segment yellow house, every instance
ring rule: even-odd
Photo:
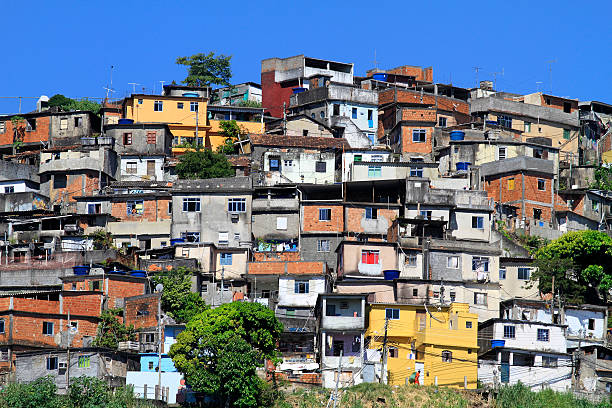
[[[131,119],[135,122],[156,123],[166,123],[173,134],[173,147],[185,143],[195,143],[204,144],[207,133],[211,126],[207,124],[207,110],[208,98],[201,96],[161,95],[134,94],[124,100],[123,105],[123,114],[126,119]]]
[[[263,120],[264,108],[243,107],[228,105],[208,105],[208,123],[210,126],[207,136],[207,147],[210,143],[211,148],[216,149],[220,145],[224,143],[226,138],[222,133],[221,122],[224,121],[235,120],[244,133],[249,134],[261,134],[265,133],[265,126]],[[248,149],[248,143],[242,147]],[[242,153],[249,153],[249,151],[245,151]]]
[[[365,345],[368,350],[383,350],[386,326],[387,349],[386,368],[383,375],[389,385],[400,385],[408,383],[410,376],[416,371],[420,372],[419,379],[420,385],[436,385],[462,388],[466,383],[468,389],[477,389],[477,345],[478,315],[469,312],[469,305],[464,303],[453,303],[449,306],[438,307],[410,304],[384,303],[374,303],[369,306]],[[377,354],[370,351],[368,355]]]

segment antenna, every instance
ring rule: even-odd
[[[133,92],[135,95],[135,87],[138,85],[142,85],[138,83],[128,83],[128,85],[132,85],[133,87]]]
[[[105,99],[107,100],[109,96],[109,92],[111,93],[111,97],[115,91],[112,87],[112,76],[114,67],[112,64],[110,67],[110,85],[106,86],[108,87],[103,87],[103,89],[106,89],[106,97]]]
[[[476,83],[476,87],[478,88],[480,84],[479,83],[478,78],[478,74],[479,70],[483,69],[482,67],[474,66],[476,67],[471,67],[474,69],[475,73]]]
[[[544,83],[541,81],[536,81],[536,92],[540,92],[540,86]]]
[[[497,79],[497,75],[501,75],[503,78],[504,74],[504,69],[503,67],[501,72],[495,72],[493,73],[494,79],[494,89],[497,93],[497,87],[496,83]]]
[[[374,53],[374,59],[373,61],[375,69],[378,69],[377,52],[375,48]]]
[[[552,64],[557,62],[557,60],[555,59],[545,62],[548,64],[549,64],[549,83],[550,93],[551,95],[553,91],[552,82]]]

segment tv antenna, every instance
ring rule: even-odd
[[[475,69],[473,70],[475,71],[476,85],[477,89],[480,85],[478,79],[478,72],[482,69],[484,68],[476,66],[471,68]]]
[[[536,81],[536,92],[540,92],[540,88],[543,83],[542,81]]]
[[[138,83],[128,83],[128,85],[132,85],[133,87],[133,92],[135,95],[135,87],[138,85],[142,85]]]
[[[557,60],[555,59],[545,62],[549,65],[549,83],[550,93],[551,95],[553,91],[552,84],[552,64],[557,62]]]
[[[373,61],[375,69],[378,69],[377,52],[375,48],[374,53],[374,59]]]
[[[497,76],[499,75],[504,76],[504,69],[503,67],[501,72],[495,72],[492,74],[494,77],[494,90],[497,91],[497,84],[496,86]]]

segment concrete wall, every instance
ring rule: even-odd
[[[393,245],[369,245],[366,243],[358,243],[354,244],[344,243],[342,250],[342,261],[343,275],[357,274],[375,276],[382,276],[384,270],[393,270],[397,269],[397,256]],[[372,265],[362,263],[362,250],[374,250],[379,251],[379,263]]]
[[[336,156],[334,152],[318,152],[314,150],[300,149],[283,149],[255,147],[253,155],[254,160],[259,160],[261,170],[262,174],[260,179],[256,179],[255,183],[262,185],[271,185],[291,183],[303,183],[326,184],[335,182],[335,162]],[[269,161],[270,157],[279,157],[281,164],[281,171],[270,171]],[[320,161],[325,162],[325,172],[316,172],[316,162]]]
[[[149,156],[151,155],[140,156],[122,155],[120,158],[120,181],[131,181],[152,180],[161,181],[166,180],[164,172],[164,166],[165,160],[164,156]],[[152,161],[154,164],[154,174],[149,174],[148,169],[148,163]],[[128,172],[128,162],[130,165],[130,169],[133,164],[136,164],[136,173]]]
[[[106,126],[105,131],[106,135],[115,138],[114,150],[120,155],[138,155],[151,156],[168,155],[171,153],[172,135],[165,126],[160,125],[134,124],[132,125],[114,125]],[[131,144],[124,144],[124,134],[131,133]],[[148,133],[155,133],[155,143],[148,143]]]
[[[278,304],[284,306],[306,306],[312,308],[315,306],[319,293],[326,293],[327,283],[325,276],[307,276],[303,277],[295,276],[280,276],[278,282]],[[295,281],[308,281],[309,285],[309,292],[302,294],[295,292]]]
[[[567,344],[565,334],[565,330],[562,326],[540,324],[536,322],[514,321],[498,321],[493,324],[493,332],[492,339],[496,339],[505,340],[505,347],[531,350],[548,351],[563,353],[567,352]],[[549,342],[537,341],[537,329],[545,329],[549,330]],[[504,326],[515,326],[515,338],[513,339],[504,337]]]
[[[530,275],[535,271],[529,264],[511,263],[500,264],[498,276],[500,276],[502,268],[505,270],[505,279],[499,278],[499,282],[502,288],[501,296],[503,300],[514,298],[540,299],[537,283],[534,283],[533,286],[529,287],[532,282],[524,280],[518,278],[518,268],[530,268]]]
[[[38,183],[40,180],[38,174],[38,166],[25,164],[3,160],[0,160],[0,181],[21,180],[27,180]]]
[[[101,132],[100,125],[100,120],[94,113],[82,111],[80,112],[61,112],[50,116],[50,124],[51,146],[74,144],[80,143],[80,138],[91,136],[95,133],[99,134]],[[77,122],[76,118],[81,118],[77,127]]]
[[[478,211],[476,210],[472,211],[468,209],[461,209],[457,208],[451,216],[450,225],[450,229],[452,229],[451,235],[457,239],[475,240],[480,241],[489,242],[491,237],[491,212]],[[473,228],[473,217],[482,217],[483,221],[483,228]]]
[[[582,337],[587,339],[602,340],[606,340],[606,333],[607,325],[605,312],[601,311],[586,310],[565,308],[564,313],[565,315],[564,324],[568,325],[567,332],[568,336]],[[589,319],[594,319],[594,330],[589,330],[588,327]]]
[[[159,380],[159,374],[155,372],[127,371],[126,383],[134,387],[134,393],[137,398],[153,400],[155,396],[155,388],[158,384]],[[177,372],[162,372],[161,379],[162,387],[169,387],[168,398],[168,404],[176,404],[176,395],[181,387],[182,374]],[[145,383],[147,386],[147,396],[145,397],[144,393]]]
[[[321,261],[326,262],[328,266],[332,271],[336,269],[337,265],[337,254],[336,250],[339,244],[343,239],[341,234],[337,235],[321,234],[316,235],[302,235],[300,238],[300,251],[302,260],[307,261]],[[318,240],[329,240],[330,244],[330,252],[318,252]]]
[[[0,195],[0,212],[15,212],[45,209],[49,208],[49,198],[33,191],[24,192],[4,193],[1,190]]]

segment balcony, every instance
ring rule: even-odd
[[[362,316],[330,316],[324,315],[321,319],[321,326],[323,329],[334,330],[363,330],[365,327],[365,318]]]
[[[380,263],[376,264],[368,264],[360,262],[359,261],[358,268],[359,273],[364,274],[362,275],[378,276],[382,274],[382,267]]]

